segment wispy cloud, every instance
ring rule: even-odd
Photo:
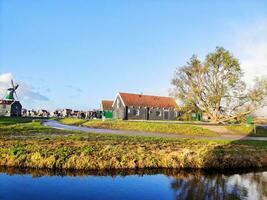
[[[241,65],[245,73],[244,78],[248,83],[252,83],[255,77],[263,76],[267,76],[267,18],[256,21],[253,23],[244,25],[240,27],[241,26],[236,26],[236,34],[233,39],[234,47],[234,52],[236,56],[240,59]]]
[[[17,92],[20,100],[25,100],[29,99],[32,101],[48,101],[49,99],[49,98],[41,94],[37,91],[35,91],[33,87],[23,82],[18,82],[19,86],[19,88]],[[8,89],[11,85],[12,74],[10,73],[2,73],[4,74],[0,74],[0,93],[1,97],[5,94],[7,87]]]
[[[255,78],[258,77],[267,76],[267,17],[258,20],[249,24],[244,25],[240,26],[236,25],[235,28],[235,34],[233,38],[234,50],[234,54],[240,59],[242,70],[243,68],[245,73],[244,75],[244,79],[249,85],[253,84]],[[265,107],[256,112],[257,116],[267,117],[267,107]]]

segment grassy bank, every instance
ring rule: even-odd
[[[67,118],[63,119],[58,120],[63,124],[72,125],[77,125],[90,127],[95,128],[99,128],[119,130],[130,130],[134,131],[153,132],[179,134],[184,135],[207,136],[217,136],[217,133],[204,127],[199,126],[190,124],[173,124],[153,122],[122,121],[120,120],[109,120],[105,121],[97,120],[89,120],[91,121],[81,119],[71,118]],[[247,125],[244,124],[240,125],[229,125],[224,127],[229,130],[229,134],[238,135],[262,137],[267,137],[267,129],[262,128],[260,127],[256,127],[256,133],[254,129],[254,125]]]
[[[16,118],[18,117],[12,118],[0,117],[0,137],[9,136],[26,136],[42,134],[56,134],[65,133],[69,131],[66,131],[55,129],[45,126],[42,125],[42,119],[30,118]]]
[[[3,125],[10,125],[20,123],[27,123],[32,121],[34,119],[30,118],[15,117],[9,118],[11,117],[0,117],[0,126]]]
[[[74,118],[62,118],[64,119],[59,119],[60,122],[67,125],[81,125],[86,122],[87,122],[87,120]]]
[[[243,125],[234,125],[226,126],[227,128],[228,129],[234,133],[234,134],[243,135],[255,136],[258,137],[256,136],[263,137],[267,137],[267,129],[266,129],[259,127],[254,127],[254,125],[247,125],[241,124]]]
[[[77,119],[65,118],[67,119],[64,119],[58,120],[62,123],[70,125],[80,125],[89,127],[94,128],[113,129],[116,130],[128,130],[133,131],[152,132],[163,133],[174,134],[189,135],[202,136],[217,136],[218,134],[210,130],[193,125],[181,124],[168,124],[153,122],[133,122],[117,120],[109,120],[105,121],[97,120],[92,120],[88,121]]]
[[[137,168],[215,168],[219,169],[232,168],[241,168],[260,167],[267,166],[267,146],[266,142],[246,142],[214,141],[186,139],[170,139],[152,138],[134,137],[112,136],[89,134],[76,134],[67,136],[43,136],[27,138],[0,138],[0,165],[4,166],[15,167],[49,168],[70,169],[117,169],[126,168],[130,169]]]
[[[52,169],[81,169],[86,170],[113,169],[134,169],[138,168],[142,169],[151,168],[214,168],[218,169],[235,168],[253,168],[267,167],[267,142],[259,141],[228,141],[226,140],[216,141],[200,139],[182,139],[164,138],[109,135],[76,132],[57,130],[42,126],[39,121],[7,124],[0,124],[0,166],[15,167],[47,168]]]

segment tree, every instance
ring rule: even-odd
[[[173,95],[183,103],[184,107],[191,107],[193,111],[197,108],[199,110],[206,113],[212,121],[218,123],[228,121],[235,118],[244,116],[257,110],[258,109],[267,105],[266,96],[267,98],[267,81],[266,77],[261,79],[256,79],[253,88],[247,88],[245,83],[242,79],[243,75],[239,62],[230,52],[221,47],[217,47],[215,52],[208,54],[202,63],[194,54],[190,59],[185,66],[180,67],[176,69],[175,74],[171,82],[173,86]]]

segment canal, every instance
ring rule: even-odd
[[[15,200],[44,199],[62,199],[66,200],[71,199],[88,199],[92,200],[105,199],[113,200],[118,199],[125,199],[129,200],[146,199],[168,199],[172,200],[177,199],[254,199],[267,199],[267,171],[233,171],[229,172],[207,171],[189,171],[167,170],[144,170],[138,171],[134,170],[112,171],[89,171],[85,172],[81,171],[62,171],[40,170],[28,169],[0,168],[0,200],[9,199]]]

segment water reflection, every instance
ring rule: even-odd
[[[45,184],[55,184],[52,189],[59,190],[60,186],[56,184],[60,181],[61,187],[64,182],[68,182],[71,176],[72,186],[74,183],[78,185],[79,190],[76,195],[74,189],[71,194],[67,190],[62,192],[61,196],[53,196],[57,198],[71,199],[76,198],[105,199],[107,198],[112,199],[124,198],[131,199],[198,199],[267,199],[267,171],[247,172],[234,171],[230,172],[206,171],[184,171],[165,169],[134,170],[106,171],[61,171],[28,169],[8,168],[0,168],[0,180],[1,182],[11,176],[16,179],[22,175],[26,175],[28,186],[35,180],[43,177],[47,177]],[[0,197],[8,197],[0,189]],[[37,193],[33,195],[35,198],[42,199]],[[39,187],[46,187],[42,182]],[[50,196],[45,196],[44,199],[47,198],[54,199]],[[12,199],[16,199],[17,196],[12,196]],[[17,187],[13,185],[10,190]],[[52,192],[50,195],[57,195]],[[80,178],[85,176],[85,180]],[[21,199],[20,194],[17,199]],[[63,177],[68,179],[59,179]],[[32,195],[29,191],[27,194]],[[113,181],[109,181],[111,177]]]

